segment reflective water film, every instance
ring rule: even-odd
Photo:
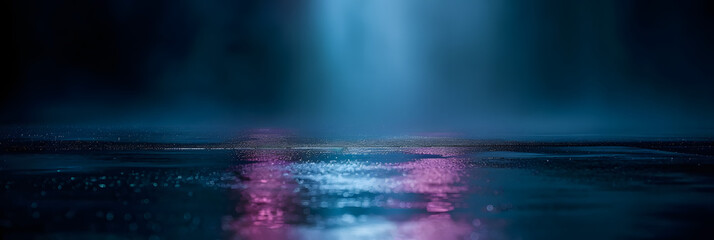
[[[6,239],[414,239],[671,239],[707,239],[714,209],[714,165],[710,142],[697,140],[681,142],[519,142],[448,140],[436,138],[405,138],[383,142],[315,141],[302,140],[281,131],[257,131],[220,144],[149,143],[121,145],[117,142],[99,142],[100,150],[71,148],[77,141],[3,141],[0,181],[0,235]],[[93,145],[82,141],[82,146]]]

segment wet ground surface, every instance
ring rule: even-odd
[[[714,158],[711,141],[704,140],[538,141],[480,141],[457,139],[412,137],[393,139],[322,141],[300,139],[283,132],[259,131],[231,139],[157,135],[97,133],[77,137],[66,134],[7,134],[0,143],[0,235],[6,239],[441,239],[711,239],[714,213]]]

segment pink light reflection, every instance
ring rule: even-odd
[[[244,187],[236,190],[243,200],[236,208],[236,212],[242,215],[237,219],[228,219],[228,222],[224,222],[224,228],[235,233],[234,239],[291,239],[291,230],[286,224],[290,221],[296,221],[298,215],[294,212],[298,210],[294,204],[296,197],[294,190],[298,186],[285,166],[289,164],[293,157],[292,153],[286,150],[257,149],[245,152],[245,157],[241,160],[254,162],[236,170],[241,171],[242,181],[235,183]],[[278,143],[284,141],[285,137],[281,135],[260,133],[251,135],[251,143]]]
[[[396,168],[400,168],[408,172],[402,179],[401,191],[426,194],[428,201],[424,206],[428,212],[437,213],[442,213],[454,210],[457,199],[461,193],[467,190],[466,184],[461,182],[462,176],[465,172],[466,164],[466,159],[457,157],[463,155],[465,150],[461,148],[439,147],[424,147],[420,148],[409,148],[402,151],[407,153],[425,155],[435,155],[443,158],[426,158],[396,165]]]
[[[293,177],[292,171],[303,172],[294,166],[295,150],[279,150],[261,149],[245,151],[243,160],[253,162],[240,168],[242,181],[235,183],[241,186],[236,192],[244,200],[235,208],[240,218],[227,220],[224,224],[226,230],[232,231],[234,239],[352,239],[356,238],[371,239],[464,239],[473,234],[475,227],[469,220],[455,220],[450,212],[464,205],[460,195],[469,189],[463,181],[467,160],[463,157],[465,149],[456,148],[427,147],[402,149],[407,154],[430,155],[429,158],[418,158],[412,161],[385,165],[387,169],[402,172],[402,175],[391,177],[392,181],[397,183],[390,192],[399,194],[408,193],[417,193],[425,198],[409,202],[413,207],[424,209],[427,213],[411,216],[406,219],[392,220],[387,216],[371,215],[349,216],[350,221],[328,228],[310,225],[298,225],[306,216],[299,204],[300,194],[294,190],[300,187]],[[271,135],[262,134],[250,140],[256,142],[276,142],[269,139]],[[342,216],[334,216],[319,220],[323,223],[338,222]],[[403,207],[396,203],[383,206],[397,208]],[[336,162],[331,164],[348,164]]]

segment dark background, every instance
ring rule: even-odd
[[[714,129],[714,46],[714,8],[711,1],[578,1],[556,0],[524,1],[395,1],[389,4],[377,1],[266,1],[138,0],[92,1],[19,0],[10,2],[10,76],[1,82],[0,123],[7,125],[124,125],[147,126],[213,124],[244,126],[286,126],[323,128],[453,130],[481,132],[549,133],[602,133],[707,135]]]

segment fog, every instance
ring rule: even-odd
[[[372,0],[258,1],[48,1],[12,1],[11,77],[3,83],[0,105],[2,123],[28,125],[179,126],[208,125],[242,127],[281,127],[359,132],[452,131],[474,134],[675,134],[698,135],[714,133],[714,94],[714,53],[711,3],[704,1],[671,2],[665,1],[570,1],[562,0],[516,1],[459,0],[441,1]]]

